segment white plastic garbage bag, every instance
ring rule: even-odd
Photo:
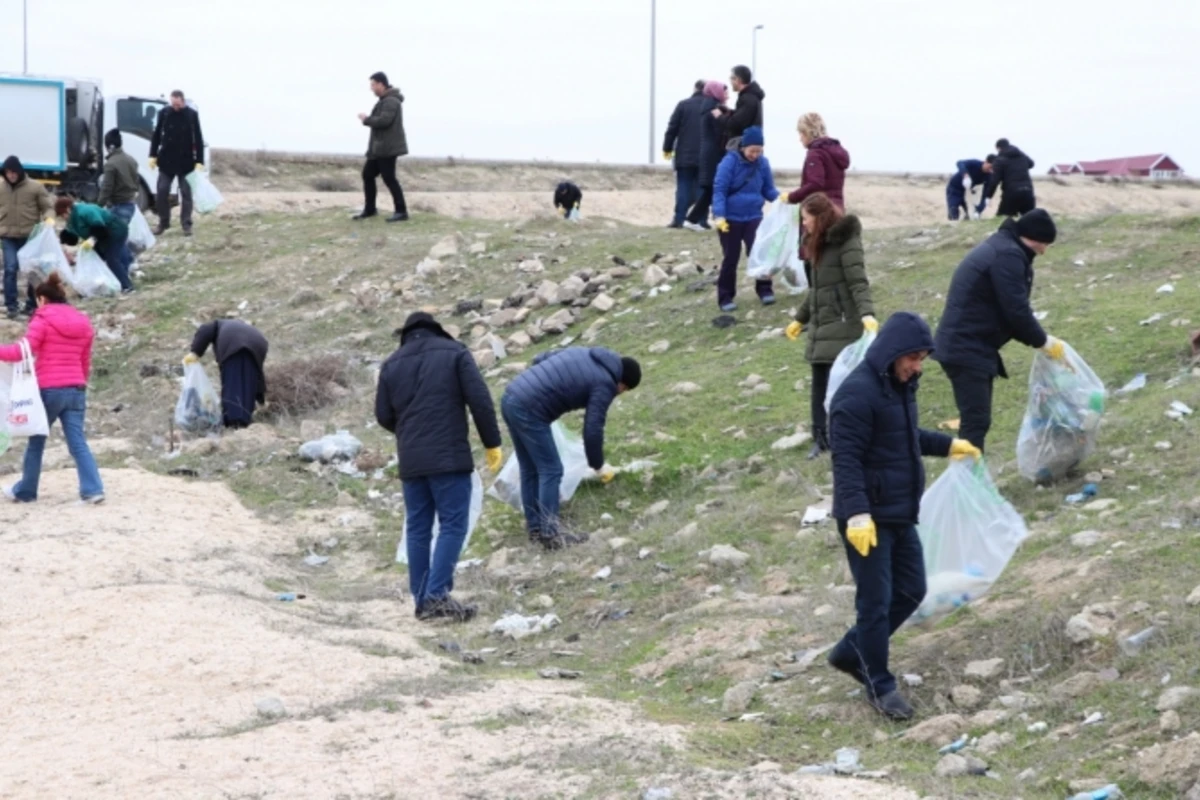
[[[93,250],[81,248],[78,252],[71,285],[84,298],[116,296],[121,290],[119,281],[109,268],[103,258]]]
[[[1064,360],[1057,361],[1039,352],[1035,357],[1030,371],[1028,404],[1018,438],[1017,449],[1018,469],[1024,477],[1041,483],[1047,483],[1061,478],[1081,463],[1095,448],[1100,423],[1105,407],[1106,393],[1104,385],[1074,349],[1064,343]]]
[[[572,497],[582,481],[593,476],[594,472],[588,465],[583,441],[581,437],[568,431],[561,422],[557,421],[550,426],[564,471],[563,479],[560,485],[560,499],[563,503]],[[518,510],[522,510],[520,470],[516,455],[512,454],[486,494],[508,504]]]
[[[983,461],[972,459],[955,460],[924,494],[921,501],[919,535],[923,548],[928,593],[912,620],[921,621],[941,616],[981,596],[998,578],[1028,533],[1024,520],[1014,507],[999,494]]]
[[[72,271],[63,250],[55,228],[39,222],[34,228],[25,244],[17,253],[19,270],[23,272],[36,272],[47,276],[54,271],[58,271],[63,278],[70,282]]]
[[[197,213],[206,214],[213,212],[223,203],[223,197],[210,180],[206,171],[196,170],[186,176],[192,190],[194,208]]]
[[[774,202],[760,224],[755,236],[755,241],[748,259],[748,275],[757,280],[771,278],[779,281],[790,294],[798,294],[808,287],[799,251],[800,224],[799,219],[799,206],[787,204],[780,198]]]
[[[14,369],[14,365],[7,363],[0,362],[0,409],[9,409],[10,393]],[[7,414],[0,413],[0,455],[5,454],[11,445],[12,438],[7,419]]]
[[[825,409],[828,415],[832,401],[838,389],[852,371],[865,359],[867,351],[876,338],[876,334],[867,330],[859,340],[843,349],[831,367],[830,375],[824,403]]]
[[[195,363],[185,365],[182,390],[175,410],[175,424],[182,429],[191,432],[201,432],[216,429],[222,424],[222,418],[220,398],[202,365]]]
[[[471,536],[483,512],[483,502],[484,494],[482,482],[479,473],[474,471],[471,479],[472,483],[467,533],[464,539],[461,552],[465,552],[469,546]],[[396,563],[404,564],[408,563],[407,551],[408,519],[406,514],[404,529],[396,553]],[[440,530],[440,522],[435,514],[432,531],[431,546],[431,552],[435,549]]]
[[[129,231],[128,240],[129,247],[136,252],[148,250],[156,244],[156,239],[149,224],[140,208],[136,207],[128,227]]]

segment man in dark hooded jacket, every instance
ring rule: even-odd
[[[410,584],[418,620],[442,617],[464,622],[474,617],[477,607],[460,603],[451,597],[455,569],[468,530],[474,463],[468,438],[467,409],[471,414],[486,451],[489,470],[498,473],[502,460],[500,432],[491,396],[470,351],[447,333],[428,313],[416,312],[410,315],[401,331],[401,347],[386,360],[381,369],[376,400],[376,419],[382,427],[395,434],[406,510],[406,539]],[[430,548],[435,518],[440,528],[435,544]]]
[[[746,128],[754,126],[761,128],[763,124],[763,110],[762,103],[765,98],[765,92],[753,78],[750,69],[742,64],[733,68],[730,80],[733,90],[739,94],[734,110],[726,121],[726,132],[730,141],[729,148],[734,149],[733,139],[739,139]]]
[[[897,689],[895,677],[888,669],[889,637],[919,608],[926,591],[923,553],[916,527],[926,479],[922,456],[980,457],[980,452],[968,442],[919,428],[916,396],[923,361],[935,347],[929,326],[915,313],[897,312],[885,323],[861,364],[845,380],[831,402],[830,416],[834,493],[833,511],[856,585],[856,623],[828,655],[829,664],[864,684],[866,699],[878,712],[894,720],[908,720],[914,711]]]
[[[1034,161],[1006,139],[1002,138],[996,142],[997,153],[986,190],[977,210],[981,214],[987,201],[993,197],[997,189],[1001,189],[1001,199],[996,216],[1011,217],[1018,216],[1033,210],[1037,206],[1030,171],[1035,165]]]
[[[638,386],[641,379],[641,368],[637,361],[603,348],[572,347],[540,354],[528,369],[509,385],[502,399],[501,411],[510,433],[520,469],[522,504],[530,539],[549,549],[559,549],[566,545],[578,543],[582,539],[560,533],[558,526],[560,486],[564,472],[550,426],[555,421],[568,412],[586,408],[583,437],[588,464],[606,484],[613,478],[614,472],[604,464],[604,435],[607,412],[616,396]]]
[[[664,136],[663,155],[665,160],[673,161],[676,178],[676,194],[674,215],[668,228],[681,228],[690,207],[697,197],[703,132],[705,121],[705,98],[703,94],[705,81],[696,81],[693,94],[678,103],[670,119]]]
[[[951,381],[960,417],[960,435],[982,450],[990,427],[994,378],[1008,377],[999,351],[1013,338],[1058,360],[1064,357],[1063,342],[1046,334],[1031,309],[1030,298],[1034,277],[1033,260],[1056,240],[1056,224],[1045,210],[1035,209],[1016,220],[1006,220],[998,231],[974,248],[954,271],[944,310],[936,332],[936,358]]]
[[[408,154],[407,141],[403,123],[403,107],[404,97],[398,88],[391,86],[385,73],[377,72],[370,77],[371,91],[378,99],[370,115],[359,113],[360,122],[370,129],[369,143],[362,175],[364,192],[364,209],[353,218],[359,220],[376,216],[377,178],[381,178],[391,194],[395,212],[388,218],[387,222],[400,222],[409,220],[404,194],[396,176],[397,158]]]
[[[0,169],[0,252],[4,267],[4,293],[8,319],[17,319],[20,313],[18,290],[19,267],[17,254],[26,243],[34,228],[41,222],[52,227],[54,223],[54,199],[42,184],[28,176],[19,158],[15,155],[6,157]],[[29,285],[23,311],[28,316],[36,309],[33,287]]]

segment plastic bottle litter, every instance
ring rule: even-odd
[[[1115,392],[1118,394],[1125,394],[1142,389],[1147,385],[1147,378],[1145,373],[1139,373],[1125,385]]]
[[[1176,420],[1181,420],[1184,416],[1189,416],[1193,413],[1193,409],[1180,401],[1173,401],[1165,413],[1167,417]]]
[[[968,735],[963,734],[960,738],[943,747],[938,750],[938,755],[944,755],[958,752],[966,746],[969,740]]]
[[[1088,499],[1096,497],[1098,493],[1098,487],[1093,483],[1084,484],[1084,486],[1080,492],[1068,495],[1065,499],[1068,504],[1078,504],[1083,502]]]
[[[1124,639],[1120,643],[1120,649],[1127,655],[1133,655],[1141,651],[1146,644],[1157,634],[1158,630],[1156,626],[1152,626]]]
[[[1125,797],[1116,784],[1110,784],[1095,790],[1086,792],[1081,792],[1071,796],[1068,800],[1118,800]]]
[[[297,600],[306,598],[306,594],[299,594],[292,592],[277,593],[276,600],[284,602],[292,602]]]
[[[1168,283],[1161,286],[1156,290],[1156,294],[1171,294],[1175,292],[1175,288],[1172,283]]]

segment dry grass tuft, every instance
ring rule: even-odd
[[[322,192],[348,192],[356,190],[356,185],[349,177],[340,176],[324,176],[313,178],[310,184],[315,191]]]
[[[289,416],[301,415],[327,406],[346,394],[351,381],[348,369],[342,358],[330,355],[311,359],[289,361],[273,366],[267,366],[266,373],[270,411],[273,416]]]

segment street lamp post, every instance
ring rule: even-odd
[[[651,0],[650,53],[649,117],[649,140],[648,161],[652,166],[655,162],[655,86],[656,52],[656,0]]]
[[[23,0],[23,74],[28,74],[28,35],[27,10],[28,0]]]
[[[761,24],[757,24],[753,29],[752,34],[752,76],[756,81],[758,77],[757,68],[757,33],[765,27]]]

